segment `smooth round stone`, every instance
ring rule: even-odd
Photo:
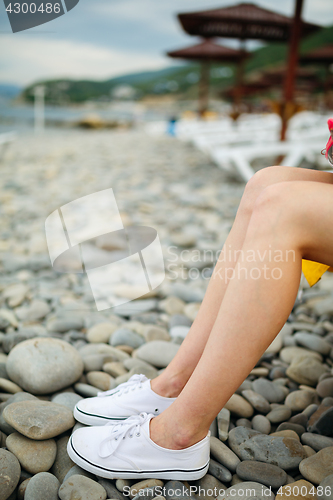
[[[322,487],[322,495],[319,497],[323,500],[332,500],[333,496],[333,474],[328,475],[330,476],[325,477],[321,482],[319,486]]]
[[[240,460],[236,454],[227,446],[223,443],[216,437],[210,437],[210,451],[212,456],[220,463],[226,467],[229,471],[235,472],[238,464],[240,463]]]
[[[86,345],[79,349],[79,353],[84,359],[86,356],[97,355],[103,355],[104,357],[108,357],[113,358],[114,361],[121,361],[121,362],[130,357],[128,354],[110,345],[102,343],[92,343]]]
[[[117,306],[113,308],[113,312],[118,315],[125,317],[137,315],[155,310],[157,306],[157,300],[153,299],[143,299],[141,300],[133,300],[122,305]]]
[[[8,304],[10,308],[14,308],[20,305],[24,300],[26,296],[29,291],[29,287],[24,284],[20,283],[16,284],[14,284],[9,286],[5,288],[2,295],[5,300],[7,300]]]
[[[23,342],[19,344],[9,353],[6,367],[10,379],[16,383],[26,391],[35,394],[46,394],[58,391],[72,384],[79,379],[83,371],[83,362],[78,352],[68,343],[59,339],[49,338],[35,338]]]
[[[272,436],[277,436],[291,438],[300,441],[300,438],[298,434],[294,431],[289,429],[285,429],[285,430],[276,431],[270,434]]]
[[[302,412],[301,412],[292,416],[289,421],[290,423],[299,425],[305,428],[307,424],[308,420],[308,419],[304,413]]]
[[[302,434],[301,439],[303,443],[311,447],[316,451],[318,451],[324,448],[329,447],[333,447],[333,438],[316,434],[310,432],[306,432]]]
[[[171,316],[177,314],[181,314],[184,312],[185,302],[179,298],[174,296],[170,296],[165,299],[159,302],[158,307],[159,309],[164,311]]]
[[[295,412],[299,412],[302,411],[315,401],[316,401],[316,396],[315,392],[306,390],[297,390],[289,393],[285,400],[285,405]]]
[[[146,342],[143,337],[137,333],[125,328],[121,328],[116,330],[115,330],[110,339],[109,343],[115,347],[121,345],[126,345],[130,346],[134,349],[136,349]]]
[[[255,415],[252,420],[252,428],[255,430],[264,434],[269,434],[271,431],[271,424],[269,420],[263,415]]]
[[[58,404],[65,406],[71,410],[73,412],[75,405],[83,398],[77,394],[70,392],[63,392],[52,397],[52,402]]]
[[[21,387],[7,379],[3,378],[0,378],[0,392],[4,391],[12,394],[20,392],[23,392]]]
[[[108,356],[101,354],[96,354],[94,355],[90,355],[82,357],[82,358],[84,365],[84,370],[85,372],[94,371],[100,371],[105,363],[105,358]]]
[[[20,478],[21,468],[19,462],[15,456],[10,452],[1,448],[0,451],[0,500],[7,500],[15,489],[18,483]]]
[[[298,358],[296,357],[302,356],[311,357],[319,361],[320,361],[324,360],[320,354],[301,347],[295,346],[284,347],[280,352],[280,359],[285,362],[289,364],[292,363],[293,359]]]
[[[236,415],[243,418],[248,418],[252,416],[254,412],[252,405],[245,399],[241,396],[235,393],[231,397],[227,402],[224,407]]]
[[[88,342],[95,343],[108,343],[110,336],[118,329],[118,324],[114,323],[108,323],[100,323],[94,326],[88,330],[86,337]]]
[[[333,377],[329,377],[324,379],[319,382],[316,388],[316,390],[319,396],[323,398],[328,397],[333,397]]]
[[[17,431],[30,439],[41,440],[52,438],[60,434],[73,427],[75,423],[72,412],[64,406],[50,402],[35,400],[12,403],[6,406],[3,412],[3,416],[7,423],[13,427]]]
[[[117,479],[116,482],[116,487],[119,492],[123,492],[124,490],[125,487],[126,489],[132,485],[132,481],[127,479]]]
[[[24,500],[24,497],[25,493],[28,483],[29,482],[31,478],[28,478],[23,481],[22,482],[19,486],[17,492],[17,500]]]
[[[48,331],[53,332],[65,333],[71,330],[80,330],[84,327],[84,323],[83,319],[79,317],[72,316],[70,317],[58,318],[51,320],[47,322],[47,327]]]
[[[209,467],[208,471],[209,473],[220,481],[230,482],[232,478],[232,475],[230,471],[225,467],[218,462],[213,459],[210,459]]]
[[[225,494],[220,495],[217,500],[232,500],[230,499],[239,500],[274,500],[275,496],[270,490],[261,483],[250,481],[245,481],[230,487],[226,490]]]
[[[64,436],[57,440],[57,451],[56,458],[51,470],[52,474],[54,474],[61,483],[63,482],[64,478],[70,469],[75,465],[73,461],[69,458],[67,451],[67,446],[69,438],[68,436]]]
[[[278,423],[283,422],[287,420],[291,417],[292,411],[291,413],[291,409],[284,405],[279,405],[281,406],[276,407],[266,415],[267,419],[272,423]]]
[[[143,334],[146,339],[147,343],[148,342],[155,340],[161,340],[168,341],[170,340],[170,336],[167,330],[164,328],[158,326],[152,325],[146,325],[144,329],[144,330]]]
[[[299,469],[304,478],[313,483],[317,485],[321,483],[325,478],[333,473],[333,446],[322,449],[314,455],[301,461],[299,465]]]
[[[96,371],[91,372],[87,373],[86,377],[89,384],[95,387],[96,387],[102,391],[106,391],[110,389],[112,384],[112,378],[109,374],[102,372]]]
[[[310,419],[313,413],[315,413],[318,408],[318,405],[316,404],[312,404],[305,408],[302,413],[309,419]]]
[[[270,406],[269,403],[266,398],[252,390],[243,390],[242,392],[242,396],[252,405],[255,410],[261,413],[267,414],[270,410]]]
[[[276,465],[286,471],[297,467],[301,460],[305,457],[305,453],[300,442],[294,439],[268,436],[253,430],[242,427],[237,427],[229,431],[229,447],[243,460],[255,460]]]
[[[108,362],[103,365],[103,371],[113,377],[117,377],[128,373],[128,370],[125,368],[123,363],[119,362]]]
[[[251,370],[250,375],[253,375],[259,377],[267,377],[269,374],[269,369],[264,367],[256,367]]]
[[[198,481],[196,483],[198,490],[199,494],[193,495],[193,493],[191,499],[199,498],[202,500],[213,500],[214,496],[214,492],[216,492],[215,499],[219,493],[224,493],[227,488],[224,484],[215,477],[209,473],[208,473]],[[185,495],[182,495],[183,499]],[[141,499],[136,499],[139,500]]]
[[[135,351],[135,357],[142,360],[147,362],[158,368],[163,368],[167,366],[172,360],[178,351],[180,346],[176,344],[166,341],[159,340],[150,342],[144,344]]]
[[[286,373],[291,379],[300,384],[303,384],[311,386],[315,386],[318,382],[320,376],[327,371],[326,367],[320,362],[318,360],[308,356],[300,356],[295,358],[291,364],[286,371]]]
[[[15,332],[7,333],[5,337],[2,342],[2,347],[5,352],[8,353],[17,345],[22,342],[26,341],[26,340],[35,338],[37,334],[35,331],[17,331],[19,332]]]
[[[124,500],[124,495],[118,491],[118,490],[112,481],[102,478],[98,478],[98,482],[105,490],[107,494],[108,499],[119,500]],[[130,486],[133,484],[133,480],[123,480],[129,482],[128,486]],[[128,498],[128,495],[125,497]]]
[[[24,500],[58,500],[58,491],[60,484],[58,480],[54,475],[47,472],[40,472],[31,478],[28,483],[25,491]]]
[[[185,338],[189,331],[190,331],[190,327],[186,326],[175,326],[171,328],[169,332],[171,338]]]
[[[303,480],[293,481],[288,488],[286,485],[279,489],[279,491],[274,500],[313,500],[317,498],[316,489],[313,484],[309,483],[310,482]],[[324,498],[322,496],[318,498]]]
[[[294,336],[298,344],[309,349],[319,353],[325,356],[329,354],[332,346],[318,335],[311,333],[301,332],[297,332]]]
[[[156,368],[152,367],[153,368],[147,367],[133,367],[128,373],[129,379],[132,375],[137,374],[142,374],[146,376],[147,378],[152,379],[158,376],[159,374],[158,370]]]
[[[271,464],[267,464],[262,462],[248,460],[240,463],[237,467],[236,472],[238,476],[242,479],[246,481],[252,481],[259,482],[267,486],[271,486],[273,488],[278,488],[286,483],[287,476],[286,472],[281,468]]]
[[[31,302],[29,306],[24,306],[20,307],[15,310],[17,317],[23,321],[35,321],[43,319],[50,311],[50,307],[45,301],[36,299]]]
[[[62,500],[72,500],[76,498],[83,500],[106,500],[107,494],[104,488],[98,483],[89,478],[82,475],[73,475],[67,480],[63,483],[59,489],[59,498]]]
[[[251,429],[252,428],[252,424],[251,421],[245,418],[241,418],[237,420],[235,424],[237,426],[241,426],[246,427]]]
[[[74,386],[75,391],[83,397],[85,398],[88,397],[95,397],[99,394],[97,393],[100,392],[98,388],[88,384],[82,383],[76,383]]]
[[[176,326],[184,326],[191,327],[192,323],[192,322],[187,316],[180,314],[176,314],[172,315],[169,321],[169,329],[170,329]]]
[[[201,302],[204,296],[204,292],[196,288],[191,285],[180,283],[168,283],[163,286],[163,293],[168,296],[170,295],[177,296],[185,302]]]
[[[277,428],[278,433],[280,431],[290,430],[294,432],[299,436],[301,436],[305,431],[305,427],[302,426],[302,425],[291,423],[293,422],[287,421],[289,422],[284,422],[280,424]]]
[[[32,474],[36,474],[40,472],[47,472],[53,465],[56,455],[57,448],[56,443],[53,439],[42,441],[38,441],[30,439],[17,433],[13,433],[6,438],[6,447],[16,456],[24,470]]]
[[[270,403],[279,403],[285,399],[285,394],[281,386],[263,378],[259,378],[254,380],[252,384],[253,390],[262,396]]]
[[[129,494],[130,497],[133,498],[138,495],[141,490],[145,490],[146,488],[150,488],[161,487],[164,485],[163,481],[162,481],[158,479],[144,479],[143,481],[137,482],[131,486]]]

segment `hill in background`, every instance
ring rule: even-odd
[[[56,104],[81,103],[89,100],[108,101],[112,98],[120,98],[139,99],[149,95],[158,95],[175,94],[180,98],[194,98],[197,94],[197,87],[200,76],[200,64],[184,64],[182,65],[172,66],[156,71],[151,71],[129,74],[103,81],[61,79],[36,82],[23,90],[22,95],[23,99],[29,101],[33,100],[35,86],[41,84],[46,85],[46,100]],[[246,76],[255,71],[263,70],[285,62],[287,55],[287,43],[272,43],[253,51],[252,56],[247,62],[245,70]],[[213,64],[211,72],[211,88],[213,94],[233,84],[235,77],[235,67],[231,65],[225,65]],[[333,38],[333,26],[324,28],[302,42],[301,47],[302,53],[332,42]]]

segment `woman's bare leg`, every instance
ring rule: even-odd
[[[302,257],[333,266],[333,186],[314,182],[295,181],[279,183],[266,188],[258,198],[252,213],[243,247],[243,255],[256,255],[256,262],[238,261],[235,270],[235,275],[230,281],[214,325],[201,358],[187,384],[175,402],[159,416],[151,421],[151,438],[160,445],[168,448],[181,449],[196,443],[206,435],[212,421],[250,371],[285,322],[293,306],[300,280]],[[283,261],[275,262],[271,255],[279,255],[283,254]]]
[[[229,278],[237,260],[237,252],[242,248],[250,219],[257,199],[265,188],[276,183],[290,181],[306,181],[333,184],[333,177],[331,173],[287,167],[269,167],[256,173],[254,177],[249,181],[246,187],[232,228],[216,265],[198,314],[190,330],[176,356],[163,373],[151,382],[153,390],[159,394],[170,397],[178,396],[194,370],[202,354],[214,324],[229,282]],[[224,275],[227,268],[229,276]],[[227,251],[223,257],[223,250]]]

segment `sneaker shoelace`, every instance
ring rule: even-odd
[[[122,441],[124,439],[128,436],[129,438],[133,438],[133,436],[140,437],[141,431],[141,426],[150,419],[152,415],[145,413],[140,414],[131,416],[124,421],[117,424],[111,423],[105,425],[112,427],[112,429],[109,436],[100,443],[99,452],[99,456],[102,458],[107,458],[115,452]]]
[[[135,390],[136,388],[140,388],[142,387],[142,383],[148,380],[148,379],[145,375],[141,374],[135,374],[126,382],[119,385],[115,388],[108,391],[100,392],[98,394],[99,397],[113,396],[114,395],[120,396],[125,393],[128,393],[130,389],[131,390]]]

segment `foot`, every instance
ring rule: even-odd
[[[120,420],[124,420],[133,415],[138,415],[142,412],[150,413],[156,416],[169,407],[176,398],[172,398],[161,396],[152,390],[150,380],[143,375],[133,375],[128,381],[109,391],[100,393],[97,397],[89,398],[81,400],[77,403],[74,409],[74,418],[85,425],[104,425],[108,423]]]
[[[197,480],[204,476],[208,470],[210,445],[209,434],[199,442],[188,448],[180,450],[166,449],[156,444],[150,437],[149,424],[154,415],[142,413],[117,424],[82,428],[75,431],[68,442],[67,450],[71,459],[82,468],[96,475],[109,479],[119,478],[132,479],[158,478],[162,479]]]

